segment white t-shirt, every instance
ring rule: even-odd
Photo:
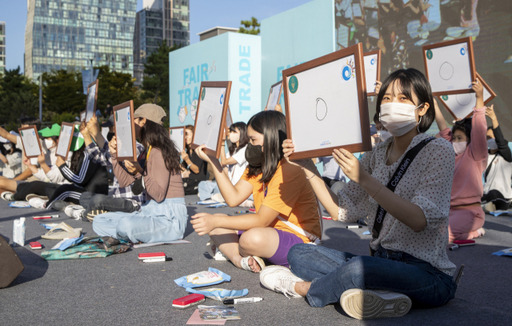
[[[248,164],[245,157],[245,153],[247,146],[243,146],[245,147],[241,148],[232,155],[233,159],[234,159],[239,163],[228,165],[228,176],[234,186],[238,181],[239,181],[243,174]],[[232,156],[230,154],[228,150],[228,152],[226,152],[226,158],[228,158]]]

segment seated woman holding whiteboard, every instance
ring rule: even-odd
[[[169,136],[169,132],[162,124],[162,118],[166,116],[165,111],[159,106],[152,104],[144,104],[134,112],[135,134],[146,149],[146,161],[142,167],[136,162],[131,163],[133,170],[126,164],[127,160],[123,161],[131,173],[121,167],[117,158],[116,137],[113,137],[109,144],[113,169],[121,187],[132,185],[143,188],[148,201],[141,206],[140,210],[131,213],[121,212],[110,212],[94,216],[93,229],[99,236],[109,236],[137,243],[166,242],[177,240],[182,238],[186,228],[188,216],[185,204],[183,184],[180,172],[179,153]]]
[[[247,134],[247,126],[245,122],[239,122],[232,124],[229,128],[228,154],[225,150],[225,146],[221,146],[220,163],[233,185],[237,183],[243,175],[248,163],[247,162],[245,157],[246,147],[249,140]],[[221,195],[216,181],[205,180],[199,183],[198,192],[199,199],[202,201],[211,198],[218,202],[225,202]],[[252,203],[248,203],[252,208]],[[243,206],[247,201],[241,204]]]
[[[207,164],[197,156],[197,154],[192,150],[191,146],[193,137],[194,129],[193,125],[186,125],[185,128],[185,142],[186,148],[181,152],[182,166],[182,177],[186,195],[197,194],[198,192],[198,186],[199,182],[203,181],[208,179]]]
[[[262,285],[272,290],[294,297],[304,297],[312,307],[320,307],[339,302],[345,313],[354,318],[361,319],[402,316],[408,312],[412,304],[430,307],[444,305],[455,296],[456,284],[452,278],[456,267],[447,257],[448,234],[447,230],[451,187],[455,157],[450,143],[443,139],[435,139],[425,134],[434,120],[433,99],[429,82],[422,73],[414,69],[396,70],[384,82],[378,95],[376,109],[384,126],[393,136],[366,153],[359,161],[345,149],[334,150],[333,155],[350,181],[336,195],[325,185],[314,165],[309,160],[299,160],[288,164],[300,164],[316,195],[334,220],[353,222],[368,216],[368,226],[372,233],[372,239],[369,244],[371,256],[357,255],[319,246],[295,245],[288,254],[290,269],[276,266],[266,267],[259,276]],[[285,157],[294,152],[293,140],[286,140],[283,144]]]
[[[439,135],[452,143],[455,154],[455,168],[453,180],[449,221],[449,240],[463,240],[476,238],[484,235],[484,228],[485,214],[481,206],[481,198],[483,194],[483,188],[482,175],[486,168],[488,155],[486,133],[487,127],[483,97],[483,84],[477,80],[471,85],[476,94],[476,105],[474,109],[472,118],[467,118],[456,122],[450,131],[438,105],[436,105],[436,121],[440,131]]]
[[[283,160],[282,142],[286,137],[286,124],[284,115],[276,111],[262,111],[253,116],[248,123],[248,133],[249,141],[245,155],[248,163],[248,167],[239,181],[234,186],[217,160],[203,152],[204,145],[197,147],[196,152],[200,158],[213,165],[215,177],[221,193],[230,207],[238,206],[253,194],[256,210],[255,214],[233,215],[199,213],[192,216],[191,223],[198,235],[209,235],[217,248],[238,268],[259,272],[264,266],[263,257],[273,264],[288,266],[287,255],[292,246],[299,243],[313,243],[321,237],[321,228],[317,201],[302,169]]]

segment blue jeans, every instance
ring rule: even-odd
[[[443,305],[453,298],[456,290],[456,284],[450,276],[438,270],[428,263],[405,253],[398,253],[394,255],[387,254],[385,250],[378,251],[375,256],[359,256],[323,247],[306,244],[297,244],[288,252],[288,262],[293,273],[304,280],[312,282],[306,297],[310,305],[314,307],[322,307],[328,304],[338,302],[343,292],[351,288],[381,290],[406,294],[412,301],[416,305],[433,307]]]
[[[139,242],[149,243],[154,242],[164,242],[182,239],[186,228],[188,216],[184,198],[168,198],[160,203],[152,200],[141,206],[140,211],[130,213],[120,212],[110,212],[95,216],[93,223],[93,231],[100,236],[110,236],[116,238],[130,241],[134,243]]]
[[[203,181],[199,182],[198,189],[198,195],[200,200],[203,201],[207,199],[210,199],[214,194],[219,193],[220,193],[220,191],[216,182],[217,181],[213,181],[205,180],[207,181]]]

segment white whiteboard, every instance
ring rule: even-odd
[[[220,130],[222,127],[222,116],[224,104],[226,96],[226,88],[220,87],[203,87],[200,100],[198,104],[199,107],[197,112],[195,129],[193,143],[197,145],[206,145],[206,148],[216,152],[218,143]]]
[[[476,104],[476,100],[475,93],[467,93],[465,94],[459,94],[443,95],[439,97],[443,103],[457,120],[463,119],[467,117],[472,113],[474,108]],[[484,86],[483,93],[484,99],[484,103],[488,102],[492,97],[491,93]]]
[[[88,89],[87,99],[87,103],[85,115],[85,121],[87,122],[91,119],[94,114],[95,116],[96,93],[97,89],[96,87],[97,83],[93,83]]]
[[[359,98],[357,84],[357,75],[355,71],[355,58],[354,54],[286,77],[288,88],[287,92],[289,109],[286,110],[291,122],[290,128],[295,147],[295,152],[300,152],[332,147],[339,147],[352,144],[362,143]],[[298,85],[294,93],[290,87],[295,83],[290,80],[295,77]]]
[[[473,79],[472,67],[474,67],[473,59],[469,50],[467,42],[463,42],[444,46],[431,48],[427,47],[423,51],[427,75],[432,88],[432,92],[436,95],[451,92],[467,93],[470,92]]]
[[[274,84],[270,89],[270,91],[266,107],[267,110],[275,110],[276,105],[279,104],[281,95],[282,82],[281,82]]]
[[[68,155],[69,148],[71,143],[74,131],[74,125],[68,124],[64,124],[64,123],[61,125],[61,129],[59,137],[56,151],[56,155],[58,155],[66,159]]]
[[[184,147],[184,130],[183,126],[178,128],[169,128],[170,138],[174,143],[177,149],[180,153],[183,151]]]
[[[378,53],[371,54],[364,55],[364,64],[366,83],[366,89],[368,94],[375,94],[376,82],[379,78]]]
[[[19,131],[23,146],[25,155],[28,158],[38,157],[41,153],[41,149],[38,136],[37,131],[35,127],[29,127],[27,128],[19,129]]]
[[[133,142],[134,136],[132,133],[132,128],[133,120],[130,113],[130,106],[126,106],[128,107],[121,108],[115,111],[115,123],[117,146],[117,158],[131,158],[135,157]]]

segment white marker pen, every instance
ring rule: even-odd
[[[251,303],[258,302],[263,300],[263,298],[259,297],[250,297],[252,298],[247,298],[231,299],[227,299],[223,301],[223,304],[232,304],[247,303]]]

